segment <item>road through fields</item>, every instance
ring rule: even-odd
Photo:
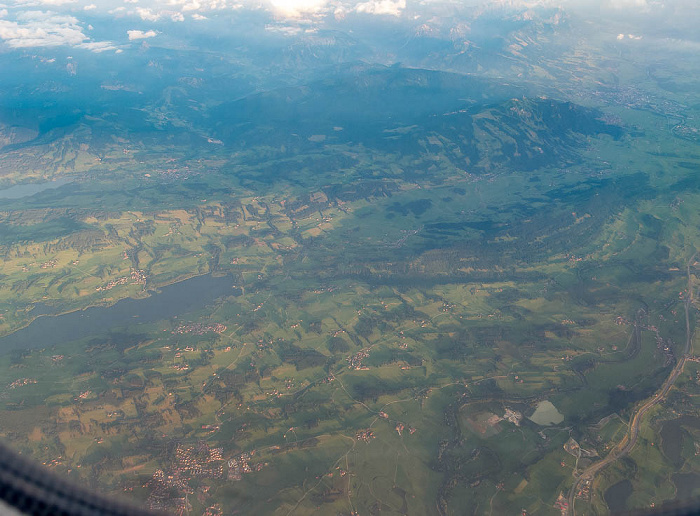
[[[687,264],[687,277],[688,285],[684,303],[686,328],[686,341],[683,353],[667,379],[656,393],[639,407],[632,417],[628,431],[623,438],[611,451],[605,458],[591,465],[575,478],[568,497],[568,512],[569,516],[575,516],[575,500],[578,487],[582,482],[587,480],[592,482],[597,473],[612,463],[628,454],[636,444],[639,434],[640,424],[647,412],[654,406],[663,400],[683,370],[686,361],[690,355],[693,333],[690,326],[690,308],[693,302],[693,288],[690,270],[691,265],[694,261],[697,252],[690,259]]]

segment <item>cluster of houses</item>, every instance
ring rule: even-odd
[[[201,476],[209,478],[219,478],[223,477],[223,448],[211,448],[204,442],[200,442],[198,446],[187,446],[179,445],[176,451],[176,471],[196,476]]]
[[[255,450],[250,452],[244,452],[228,461],[228,480],[241,481],[243,473],[244,474],[252,473],[254,471],[261,471],[266,464],[266,463],[251,464],[252,458],[255,454]]]
[[[347,358],[347,360],[350,369],[357,370],[367,370],[370,368],[363,365],[363,360],[367,358],[370,354],[369,349],[363,349],[354,354]]]
[[[52,259],[42,263],[39,265],[40,269],[48,269],[55,268],[57,265],[58,261],[56,259]],[[35,262],[28,265],[25,265],[21,267],[22,272],[29,272],[31,267],[36,265],[36,262]]]
[[[204,440],[195,445],[178,445],[175,451],[174,466],[171,471],[166,473],[163,469],[156,470],[148,484],[151,489],[147,502],[147,507],[154,511],[166,511],[178,515],[188,513],[192,508],[187,500],[189,495],[195,495],[195,490],[189,483],[194,479],[218,479],[241,480],[243,475],[255,471],[260,471],[267,463],[252,463],[255,451],[241,453],[226,462],[223,455],[223,447],[210,447]],[[203,513],[212,516],[221,514],[221,508],[217,505],[212,505]],[[201,498],[208,489],[203,492],[201,486],[196,494]],[[228,466],[228,475],[224,475],[225,466]],[[173,490],[177,491],[177,496],[173,496]],[[206,499],[201,499],[201,503],[205,503]]]
[[[37,383],[37,379],[27,378],[23,378],[13,381],[9,386],[9,388],[13,389],[24,386]]]
[[[131,281],[132,284],[138,284],[145,285],[147,280],[147,276],[143,270],[131,269],[130,275],[117,278],[108,282],[106,285],[100,287],[96,287],[96,291],[98,292],[111,290],[113,288],[120,285],[126,285]]]
[[[73,400],[79,401],[77,400],[84,400],[88,398],[92,393],[92,391],[91,390],[87,390],[82,392]]]
[[[590,500],[590,496],[591,480],[589,479],[584,479],[581,483],[576,493],[576,499]]]
[[[223,511],[220,505],[219,504],[215,504],[206,508],[204,514],[203,512],[203,516],[219,516],[223,515]]]
[[[47,269],[56,267],[57,263],[57,259],[53,259],[42,263],[40,266],[41,269]]]
[[[403,423],[399,422],[396,425],[395,429],[400,437],[401,435],[402,437],[403,432],[406,428],[406,427]],[[411,435],[416,432],[415,428],[409,426],[408,429],[410,435]]]
[[[182,324],[170,333],[175,334],[184,334],[203,335],[207,333],[215,333],[222,334],[227,328],[224,324],[218,323],[209,324],[199,323],[192,323],[188,324]]]
[[[568,513],[569,506],[567,498],[565,497],[563,493],[560,493],[554,505],[554,508],[560,510],[562,516],[566,516]]]
[[[188,478],[182,476],[181,472],[176,469],[172,474],[166,475],[162,469],[157,469],[154,473],[150,483],[152,490],[149,496],[146,504],[150,511],[164,511],[170,509],[179,509],[181,505],[178,502],[179,498],[174,499],[170,497],[173,488],[179,493],[186,494],[193,494],[194,490],[188,485]]]
[[[359,441],[366,442],[364,443],[369,443],[369,441],[375,438],[375,436],[373,430],[369,429],[365,429],[363,430],[358,430],[356,433],[355,438]]]

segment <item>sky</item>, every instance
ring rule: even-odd
[[[11,49],[65,46],[95,52],[120,52],[129,47],[158,37],[169,30],[169,26],[192,23],[206,24],[209,19],[224,16],[233,16],[242,11],[254,11],[269,15],[276,23],[283,26],[287,24],[311,26],[328,18],[339,20],[351,15],[383,18],[420,17],[424,15],[428,20],[431,9],[441,4],[451,4],[461,7],[480,4],[486,7],[511,8],[523,8],[541,5],[551,7],[583,5],[638,15],[668,8],[666,3],[679,5],[697,0],[414,0],[4,0],[0,0],[0,48]],[[92,28],[90,20],[97,17],[118,20],[122,23],[131,23],[132,27],[126,28],[119,38],[103,39]]]

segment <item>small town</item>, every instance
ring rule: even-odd
[[[188,324],[182,324],[170,333],[175,334],[181,334],[179,335],[189,334],[201,336],[210,333],[215,333],[220,334],[226,331],[226,325],[219,323],[208,324],[200,323],[192,323]]]

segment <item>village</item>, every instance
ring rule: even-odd
[[[223,447],[211,447],[203,440],[194,445],[179,444],[176,449],[172,467],[166,471],[158,468],[146,486],[150,491],[146,506],[151,510],[158,511],[167,510],[180,516],[189,512],[192,508],[187,497],[194,494],[203,505],[207,503],[210,486],[204,480],[209,479],[227,479],[231,481],[240,481],[244,475],[259,471],[268,463],[253,462],[255,451],[241,453],[227,460],[223,457]],[[220,514],[220,508],[213,504],[204,513],[213,515]],[[197,484],[191,484],[197,478]],[[178,493],[173,497],[173,490]]]

